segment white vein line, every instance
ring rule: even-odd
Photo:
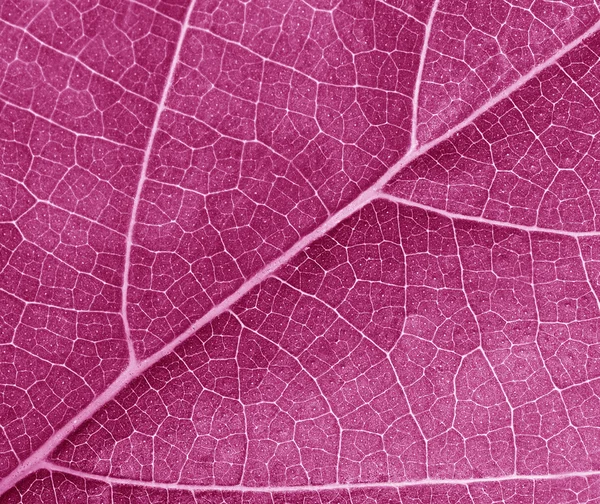
[[[168,21],[177,23],[179,22],[176,18],[172,17],[165,13],[160,12],[160,11],[145,4],[138,0],[129,0],[129,2],[145,9],[164,19],[168,20]]]
[[[506,227],[513,230],[516,229],[532,233],[540,233],[556,235],[561,235],[573,237],[599,236],[599,231],[579,232],[573,232],[540,227],[515,224],[503,221],[498,221],[482,217],[465,215],[451,212],[434,207],[409,200],[385,193],[381,193],[377,197],[400,204],[417,208],[430,212],[436,213],[452,220],[464,220],[500,227]]]
[[[47,43],[34,34],[29,31],[24,27],[12,23],[3,18],[0,23],[19,31],[35,40],[42,46],[54,52],[64,56],[70,60],[76,65],[78,64],[85,68],[93,74],[105,79],[121,88],[123,92],[132,94],[147,102],[153,103],[151,99],[133,90],[126,87],[116,80],[94,69],[78,58],[87,47],[86,45],[78,54],[72,54],[51,45]],[[162,16],[171,21],[173,20],[164,16]],[[65,89],[69,89],[68,85]]]
[[[32,115],[34,118],[47,123],[71,134],[78,138],[80,137],[91,138],[114,145],[118,147],[125,147],[139,152],[143,149],[128,144],[119,142],[106,137],[77,131],[70,128],[70,127],[60,123],[51,117],[44,116],[28,108],[13,102],[10,97],[0,92],[0,114],[7,108],[11,107],[25,112]],[[42,155],[37,155],[42,158],[45,159]]]
[[[127,296],[129,284],[129,275],[132,245],[137,212],[140,202],[155,137],[159,129],[159,125],[162,114],[166,107],[166,101],[170,91],[185,36],[188,29],[191,15],[195,5],[195,1],[193,1],[188,8],[169,70],[158,107],[144,154],[142,168],[135,195],[131,212],[130,224],[127,233],[123,283],[121,314],[124,324],[129,353],[130,364],[137,361],[133,344],[127,313]]]
[[[412,20],[421,25],[426,25],[423,21],[414,16],[414,14],[410,13],[410,11],[408,8],[406,11],[401,8],[396,6],[391,3],[388,3],[389,0],[376,0],[375,4],[377,9],[377,4],[380,4],[397,12],[398,12]]]
[[[464,295],[467,307],[477,327],[479,339],[479,345],[472,353],[479,351],[481,353],[502,393],[505,401],[510,411],[510,424],[513,443],[513,450],[512,454],[513,460],[513,474],[517,475],[517,451],[515,431],[514,412],[515,411],[507,394],[502,382],[499,377],[483,346],[483,338],[484,334],[481,328],[480,320],[473,309],[471,301],[465,287],[465,273],[466,269],[463,263],[461,255],[461,250],[459,245],[455,220],[452,220],[451,223],[458,262],[460,267],[460,272],[461,288]],[[460,369],[464,364],[465,356],[461,356],[461,364],[458,369],[454,381],[456,386],[456,379],[459,375]],[[456,420],[456,406],[454,412],[453,428]],[[494,459],[494,462],[500,467],[498,461]],[[454,397],[456,398],[456,387]],[[495,430],[503,429],[501,427]]]
[[[423,440],[425,447],[426,474],[428,474],[428,469],[427,465],[428,455],[427,450],[428,440],[423,431],[404,388],[401,382],[391,356],[392,352],[397,348],[400,339],[394,344],[390,350],[386,350],[377,343],[362,330],[347,318],[341,314],[338,308],[321,299],[315,294],[310,294],[305,292],[280,278],[277,279],[283,284],[296,291],[302,296],[310,297],[315,301],[333,311],[337,317],[354,329],[361,338],[361,342],[366,340],[381,352],[384,356],[381,360],[374,364],[375,367],[384,361],[388,363],[395,377],[395,382],[374,398],[380,397],[392,388],[397,385],[401,390],[409,411],[408,415],[410,415],[416,426]],[[383,434],[374,431],[367,431],[366,429],[342,428],[338,419],[338,425],[340,425],[340,450],[341,448],[341,438],[344,431],[348,432],[360,430],[370,432],[383,437]],[[360,343],[351,349],[345,358],[350,358],[357,349]],[[316,382],[322,376],[328,372],[327,370],[317,377],[307,372]],[[407,255],[401,245],[403,255],[405,268],[406,270],[406,257]],[[403,335],[407,317],[405,316],[402,331],[398,334]],[[338,481],[341,456],[338,453]],[[346,380],[345,383],[350,383],[359,379],[357,377],[352,380]],[[363,371],[359,376],[366,376],[367,371]],[[323,393],[323,396],[331,408],[329,401]],[[370,402],[365,401],[364,404],[370,404]],[[407,296],[405,291],[405,303]],[[334,369],[333,365],[328,369]],[[403,418],[406,414],[397,418]],[[351,264],[348,259],[347,264]],[[321,387],[318,385],[321,392]]]
[[[587,283],[590,290],[594,297],[597,306],[600,311],[600,299],[597,292],[593,285],[588,268],[588,262],[594,262],[593,259],[587,261],[585,260],[581,244],[581,240],[576,240],[578,248],[579,255],[579,259],[581,260],[583,270],[585,274]],[[595,234],[598,236],[598,233]]]
[[[50,477],[52,482],[51,486],[54,497],[54,501],[56,502],[60,502],[59,501],[57,493],[57,487],[56,483],[54,479],[55,476],[54,473],[51,473]]]
[[[300,75],[315,83],[317,87],[324,84],[333,88],[346,89],[350,87],[368,89],[380,91],[380,87],[371,86],[363,84],[358,84],[355,73],[354,84],[339,84],[325,83],[318,80],[314,77],[291,65],[273,59],[269,56],[262,55],[251,48],[244,46],[241,42],[227,38],[206,28],[195,26],[191,26],[192,30],[206,34],[227,44],[234,45],[261,59],[263,64],[268,63],[279,66],[288,70],[293,73]],[[253,100],[243,99],[244,101],[252,103],[257,103],[261,100]],[[397,93],[402,96],[407,96],[407,94],[392,90],[391,92]],[[367,51],[354,53],[355,57],[362,54],[367,53]],[[311,21],[311,30],[314,20],[314,15]],[[314,9],[315,13],[320,9]],[[217,89],[224,90],[215,86]]]
[[[48,197],[44,198],[33,193],[27,185],[25,181],[22,181],[12,175],[3,173],[2,176],[18,185],[32,197],[36,202],[13,219],[17,221],[32,210],[37,208],[41,205],[45,205],[61,212],[68,213],[70,218],[72,216],[80,218],[90,225],[96,225],[104,229],[121,237],[125,237],[124,233],[112,228],[98,220],[94,220],[78,211],[72,211],[59,206],[51,200],[57,191],[58,187],[61,182],[65,182],[65,178],[67,174],[76,164],[68,166],[64,175],[58,181],[56,185]],[[132,197],[119,190],[113,189],[121,197],[128,199]],[[98,184],[105,183],[109,183],[109,181],[100,178],[93,174],[97,178]],[[50,250],[42,249],[49,253],[54,253],[56,249]],[[112,205],[106,204],[107,207]]]
[[[415,81],[413,97],[412,101],[413,105],[411,135],[411,149],[415,149],[418,145],[417,138],[418,114],[419,106],[419,98],[424,68],[429,46],[429,42],[434,18],[438,8],[439,0],[435,0],[425,29],[424,39],[417,76]]]
[[[539,343],[540,332],[544,321],[540,318],[539,298],[536,294],[536,284],[533,273],[535,266],[535,261],[533,258],[533,242],[531,234],[528,236],[529,252],[532,259],[530,276],[534,302],[537,325],[535,339],[533,346],[539,359],[542,364],[542,368],[547,371],[547,377],[552,384],[552,390],[531,402],[535,404],[542,399],[551,396],[554,392],[557,393],[569,421],[569,426],[562,429],[552,437],[557,436],[565,432],[570,428],[575,431],[581,445],[586,450],[586,455],[590,458],[586,445],[581,435],[580,429],[577,427],[576,422],[573,422],[571,410],[568,408],[563,395],[563,391],[556,384],[553,377],[545,366],[546,362],[542,354]],[[583,269],[586,269],[585,262],[581,256]],[[531,377],[538,371],[534,370]],[[580,384],[575,383],[574,388]],[[549,439],[545,441],[548,446]],[[575,240],[579,246],[579,240]],[[566,390],[570,389],[567,386]]]
[[[340,461],[339,455],[342,442],[342,437],[344,430],[341,425],[339,417],[335,413],[327,395],[323,391],[318,379],[310,374],[305,368],[300,361],[300,356],[296,356],[279,344],[271,340],[257,332],[247,327],[237,314],[230,312],[232,317],[235,318],[242,328],[242,332],[239,337],[238,346],[242,338],[242,334],[244,329],[251,332],[254,335],[267,343],[275,346],[279,352],[284,354],[296,363],[301,369],[290,379],[290,383],[300,377],[304,373],[312,380],[328,407],[329,411],[319,415],[308,418],[314,422],[330,414],[334,419],[337,425],[339,434],[337,437],[338,445],[337,449],[338,459],[338,474]],[[246,437],[247,435],[245,462],[246,464],[251,440],[248,435],[248,431],[246,430]],[[273,401],[278,408],[289,415],[291,413],[283,407],[279,405],[277,400]],[[294,420],[294,441],[297,441],[296,433],[297,427],[300,421]],[[269,363],[266,368],[269,370],[278,357],[276,355]],[[240,394],[239,402],[242,404],[244,414],[246,410]],[[309,480],[309,476],[305,467],[302,467],[305,475]],[[328,453],[322,446],[320,450]],[[284,396],[285,391],[281,393],[280,398]],[[238,363],[238,377],[240,367]],[[243,470],[245,476],[245,464]],[[298,452],[300,453],[300,449],[298,446]]]
[[[79,313],[85,311],[80,309],[72,308],[66,308],[62,306],[58,305],[52,305],[45,301],[43,303],[39,301],[29,301],[22,298],[10,292],[3,287],[0,287],[0,292],[14,297],[18,299],[28,306],[36,306],[58,308],[67,312]],[[86,308],[85,313],[88,314],[99,314],[113,316],[117,316],[118,312],[113,311],[97,310],[87,310]],[[34,278],[29,275],[23,274],[18,270],[17,271],[28,278]],[[107,285],[114,287],[114,284],[104,283]],[[40,356],[35,355],[36,359],[40,359]],[[68,265],[66,262],[62,264]],[[16,268],[12,267],[16,270]]]
[[[399,347],[402,337],[405,333],[408,316],[408,258],[409,254],[405,250],[402,240],[402,235],[399,218],[398,217],[396,229],[400,238],[399,244],[401,248],[403,256],[403,276],[405,284],[404,297],[404,319],[402,323],[402,327],[399,333],[400,334],[390,352],[399,351]],[[429,440],[425,435],[419,422],[416,415],[413,410],[413,405],[409,399],[406,389],[401,382],[397,371],[392,361],[392,365],[397,382],[401,390],[408,406],[410,414],[414,420],[418,430],[425,444],[425,470],[426,478],[429,478]],[[438,349],[436,356],[439,351]]]
[[[241,382],[239,361],[240,347],[244,325],[242,324],[240,319],[232,313],[235,318],[240,324],[242,328],[238,337],[237,340],[235,359],[237,374],[238,395],[237,399],[242,408],[244,427],[244,432],[246,436],[249,431],[248,426],[248,417],[246,409],[246,405],[242,400]],[[242,473],[239,481],[244,481],[247,467],[249,448],[249,440],[247,437],[245,446],[244,459],[242,465]]]
[[[197,485],[173,483],[160,483],[149,481],[143,481],[91,474],[64,467],[48,462],[41,463],[38,469],[45,469],[83,478],[101,481],[109,485],[128,485],[152,488],[186,490],[196,492],[222,491],[229,492],[234,491],[270,493],[289,492],[298,492],[336,490],[345,490],[349,491],[362,489],[395,488],[428,485],[464,485],[464,486],[489,482],[493,483],[504,481],[526,481],[559,480],[577,477],[595,477],[600,476],[600,471],[574,472],[566,473],[535,475],[510,475],[494,477],[467,479],[431,479],[411,480],[395,482],[349,483],[348,484],[338,483],[318,485],[284,486],[255,487],[240,485],[227,486],[223,485]]]
[[[311,294],[304,292],[300,289],[295,287],[290,283],[279,278],[277,279],[282,282],[282,284],[297,292],[301,296],[305,296],[311,298],[317,303],[324,306],[334,312],[338,319],[341,320],[350,326],[360,337],[361,341],[367,341],[383,354],[382,359],[374,364],[373,367],[385,361],[389,363],[390,367],[396,378],[396,382],[375,397],[379,397],[390,390],[394,385],[398,385],[402,389],[402,385],[400,381],[390,355],[392,351],[396,346],[395,344],[390,351],[386,350],[370,337],[366,335],[364,331],[359,328],[350,320],[341,314],[338,308],[321,299],[315,294]],[[321,377],[334,368],[335,365],[331,365],[327,371],[325,371],[318,376],[314,376],[307,371],[307,374],[316,381]],[[344,358],[350,358],[360,344],[360,342],[356,346],[352,348]],[[415,416],[414,416],[411,410],[410,412],[420,431],[420,427]],[[354,378],[351,380],[345,380],[345,384],[356,380],[359,378]],[[346,428],[345,431],[354,431],[359,429],[350,428]],[[359,376],[365,376],[368,371],[361,372]],[[325,400],[330,404],[324,393]],[[370,403],[364,400],[364,404],[368,404]],[[410,405],[407,398],[406,399],[410,409]],[[379,433],[372,431],[367,431],[377,434]],[[329,330],[332,324],[325,330]],[[424,441],[426,439],[423,435]]]

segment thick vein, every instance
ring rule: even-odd
[[[385,193],[381,193],[377,197],[396,203],[417,208],[444,216],[452,220],[465,220],[500,227],[506,227],[512,229],[519,229],[530,233],[535,232],[569,236],[573,237],[598,236],[598,231],[580,232],[575,232],[523,225],[476,216],[471,216],[447,211],[431,206],[414,202],[410,200]]]
[[[134,232],[137,212],[140,203],[146,175],[155,137],[158,131],[162,113],[165,110],[167,98],[169,94],[182,47],[189,25],[191,14],[195,5],[195,0],[190,3],[188,8],[169,70],[162,94],[154,120],[144,155],[141,171],[131,212],[131,219],[127,234],[123,284],[121,314],[125,328],[126,337],[128,346],[130,364],[137,362],[130,329],[127,312],[127,304],[131,255],[134,238]]]
[[[412,101],[413,105],[411,135],[411,149],[417,148],[418,107],[420,90],[427,53],[428,53],[429,43],[434,18],[438,8],[439,0],[435,0],[434,4],[432,7],[427,25],[426,24],[423,46],[420,58],[420,62],[414,87],[414,92]]]
[[[494,477],[465,479],[435,479],[427,478],[420,480],[413,480],[397,482],[383,482],[343,484],[339,483],[319,485],[283,486],[272,486],[266,487],[238,485],[229,486],[221,485],[193,485],[174,483],[162,483],[158,485],[154,482],[125,479],[90,474],[56,465],[50,462],[44,462],[39,468],[59,472],[82,478],[103,482],[109,485],[127,485],[150,488],[185,490],[196,492],[222,491],[227,492],[237,491],[262,493],[297,492],[340,490],[350,491],[359,489],[400,488],[418,485],[468,485],[489,482],[493,483],[505,481],[554,481],[578,477],[583,478],[600,476],[600,471],[574,472],[557,474],[529,475],[510,475]]]

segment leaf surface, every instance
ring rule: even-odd
[[[9,0],[0,6],[0,500],[6,502],[460,502],[589,502],[599,498],[600,290],[600,143],[600,13],[593,1],[474,2],[431,1],[163,0],[118,1]]]

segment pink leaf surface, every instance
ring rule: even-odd
[[[0,3],[0,503],[432,503],[600,503],[600,10],[592,0],[453,1],[449,0],[7,0]]]

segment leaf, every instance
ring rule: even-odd
[[[0,502],[434,502],[589,502],[599,498],[600,259],[599,111],[600,12],[592,1],[533,2],[418,0],[305,1],[111,0],[9,0],[0,5],[0,483]]]

